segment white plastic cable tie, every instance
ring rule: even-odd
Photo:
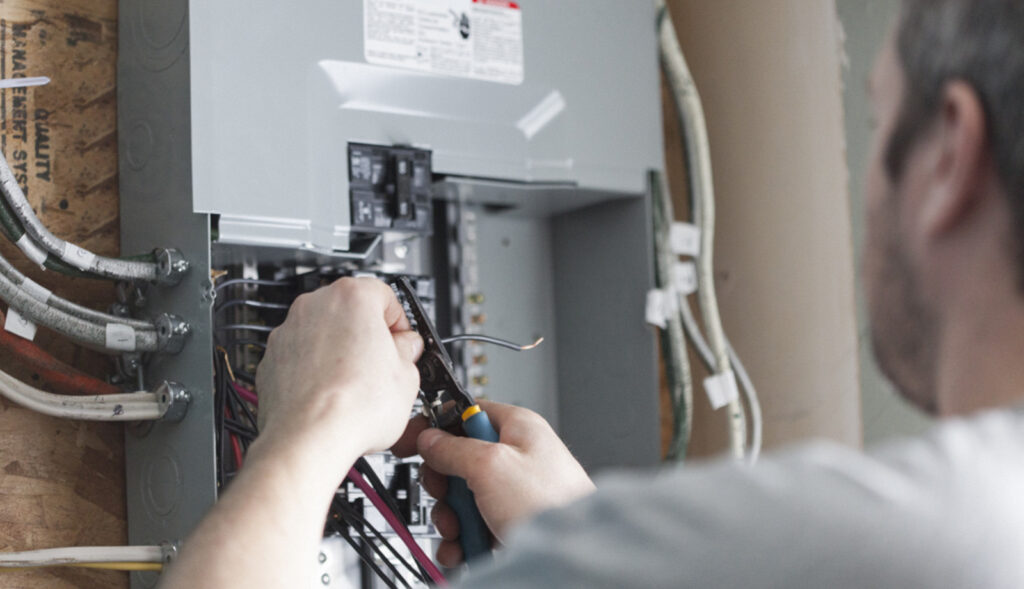
[[[96,256],[90,252],[71,243],[66,243],[64,250],[66,261],[73,266],[83,271],[91,271],[96,258]]]
[[[673,222],[670,229],[669,239],[671,248],[674,254],[682,256],[688,256],[695,257],[700,254],[701,232],[700,228],[693,224],[684,222]]]
[[[647,292],[645,311],[645,319],[648,324],[664,329],[667,327],[667,319],[678,312],[678,306],[677,295],[672,289],[653,289]]]
[[[0,79],[0,89],[22,88],[25,87],[46,85],[51,81],[49,77],[42,76],[38,77],[24,77],[16,78]]]
[[[34,340],[37,330],[37,326],[33,323],[25,318],[13,307],[9,306],[4,326],[5,330],[30,341]]]
[[[686,261],[684,262],[677,262],[673,265],[672,272],[673,285],[678,294],[685,296],[691,295],[698,290],[698,278],[696,266],[692,261]]]
[[[735,375],[732,370],[728,370],[721,373],[707,377],[704,381],[704,387],[710,403],[714,410],[718,410],[739,399],[739,393]]]
[[[28,234],[24,234],[16,242],[16,244],[27,257],[42,267],[49,254],[41,248],[30,238]]]
[[[52,292],[41,285],[26,277],[25,280],[20,285],[22,289],[34,298],[44,303],[47,303],[52,295]]]
[[[135,329],[128,325],[115,323],[107,323],[105,330],[105,347],[112,350],[126,351],[130,352],[135,350]]]

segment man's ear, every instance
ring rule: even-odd
[[[973,88],[962,80],[947,83],[942,96],[942,102],[931,141],[935,142],[926,199],[922,206],[920,219],[925,236],[936,237],[953,229],[966,218],[984,195],[983,187],[991,170],[985,112],[979,97]]]

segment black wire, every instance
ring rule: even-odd
[[[216,332],[237,331],[249,331],[261,333],[270,333],[276,326],[241,324],[231,324],[229,325],[220,326],[216,328]]]
[[[264,309],[280,311],[285,311],[289,309],[290,305],[282,303],[277,303],[260,301],[248,299],[232,299],[225,302],[215,308],[214,313],[220,312],[228,308],[236,306],[246,306],[260,309]]]
[[[348,521],[350,517],[356,520],[356,523],[363,528],[367,529],[400,561],[402,565],[412,573],[419,582],[426,583],[425,578],[426,573],[422,569],[418,570],[411,565],[383,535],[356,509],[347,504],[342,500],[339,499],[335,501],[337,510],[341,513],[342,517]],[[349,521],[349,525],[354,527],[353,522]],[[385,556],[381,553],[381,558],[386,560]]]
[[[355,469],[363,475],[392,512],[393,512],[404,527],[408,528],[408,524],[397,503],[393,496],[380,479],[375,471],[365,458],[361,457],[355,462]]]
[[[291,281],[285,280],[246,279],[242,278],[237,279],[230,279],[216,286],[215,291],[219,293],[226,288],[237,285],[268,286],[289,286],[293,284]]]
[[[225,420],[224,424],[224,428],[230,432],[235,434],[243,438],[243,440],[253,440],[258,435],[256,431],[229,420]]]
[[[390,579],[387,576],[373,560],[372,556],[368,554],[364,546],[360,546],[350,535],[348,530],[329,518],[328,524],[331,528],[350,544],[365,564],[370,567],[377,576],[391,589],[398,589],[398,586]]]
[[[258,422],[255,416],[251,411],[246,403],[242,400],[240,396],[233,386],[232,387],[229,382],[228,391],[229,401],[233,401],[233,404],[240,408],[251,425],[254,430],[258,433]]]

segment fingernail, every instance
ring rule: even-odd
[[[418,447],[421,455],[422,454],[429,450],[431,446],[435,443],[444,435],[443,432],[437,429],[432,428],[423,431],[418,438]]]

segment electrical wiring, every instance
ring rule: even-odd
[[[402,527],[408,528],[408,523],[402,514],[396,501],[365,457],[361,457],[354,463],[354,469],[364,477],[378,495],[384,501],[391,512],[395,515]]]
[[[215,288],[215,292],[218,294],[227,288],[238,285],[253,286],[264,286],[279,287],[292,286],[294,282],[287,280],[275,280],[257,279],[238,278],[234,279],[230,279],[219,284]]]
[[[79,343],[100,351],[109,352],[108,343],[111,333],[125,336],[124,348],[130,348],[135,351],[144,352],[157,352],[161,346],[155,330],[137,330],[123,322],[100,324],[85,320],[53,307],[20,288],[0,272],[0,298],[30,322],[49,328]]]
[[[748,459],[751,464],[757,463],[763,444],[763,419],[758,395],[751,378],[740,358],[729,343],[729,354],[741,388],[747,401],[751,418],[751,430]],[[699,329],[688,302],[685,297],[680,297],[680,308],[684,328],[698,355],[709,372],[715,372],[714,357]]]
[[[243,400],[254,405],[258,405],[258,398],[256,394],[247,388],[232,381],[231,386],[237,395]]]
[[[350,507],[343,499],[336,497],[333,505],[346,521],[360,533],[362,529],[369,530],[374,537],[413,575],[416,580],[422,583],[426,583],[427,573],[420,567],[416,568],[384,537],[382,533],[360,514],[358,509]],[[375,550],[382,560],[388,560],[380,550]],[[375,543],[367,539],[371,545]],[[398,572],[394,571],[397,577]]]
[[[354,467],[348,472],[348,479],[354,483],[367,497],[388,523],[407,547],[415,560],[426,569],[432,581],[439,586],[447,586],[447,581],[441,572],[416,542],[406,527],[402,525],[393,511],[385,504],[383,500]]]
[[[37,257],[41,251],[54,256],[67,264],[85,272],[89,272],[109,279],[133,281],[156,281],[160,275],[157,264],[153,261],[145,261],[109,258],[95,254],[63,240],[52,234],[36,216],[11,170],[5,157],[0,152],[0,191],[14,217],[20,222],[25,233],[19,241],[19,246],[31,258]],[[28,240],[34,242],[32,246],[27,245]]]
[[[372,555],[368,554],[364,545],[362,545],[353,538],[345,527],[338,525],[333,520],[328,520],[328,525],[333,530],[349,544],[360,558],[363,563],[386,585],[391,589],[397,589],[397,586],[374,561]]]
[[[221,332],[228,331],[250,331],[262,333],[271,333],[275,327],[263,325],[235,324],[231,324],[217,327],[216,330]]]
[[[287,311],[291,305],[280,303],[276,303],[243,299],[236,299],[227,301],[215,309],[215,312],[221,312],[229,308],[237,306],[245,306],[259,309]]]
[[[19,271],[4,257],[0,255],[0,273],[24,292],[41,300],[54,308],[84,320],[103,325],[108,323],[128,325],[137,330],[143,330],[156,331],[155,325],[148,321],[116,316],[86,308],[58,296],[45,289],[27,277]]]
[[[526,351],[534,349],[544,341],[543,337],[538,338],[536,341],[530,344],[519,344],[506,340],[489,336],[476,334],[462,334],[444,338],[440,341],[444,344],[448,344],[456,342],[470,341],[490,344],[516,351]]]
[[[143,392],[86,397],[76,397],[47,393],[23,383],[0,370],[0,394],[17,404],[40,413],[56,417],[96,421],[131,421],[154,420],[162,418],[167,409],[166,405],[160,403],[156,393]]]
[[[666,367],[666,379],[668,384],[672,409],[673,433],[666,459],[681,461],[685,456],[692,428],[693,386],[691,369],[682,324],[678,313],[666,313],[664,329],[660,330],[660,340]],[[660,173],[653,172],[650,178],[650,186],[654,201],[652,205],[653,212],[656,262],[656,279],[658,288],[673,292],[672,273],[676,258],[671,249],[669,241],[671,221],[674,217],[671,200]]]
[[[34,256],[41,253],[42,257],[29,259],[43,259],[42,267],[71,277],[88,278],[101,278],[90,273],[84,272],[67,264],[56,258],[29,246],[31,242],[28,238],[23,242],[24,231],[9,208],[5,199],[0,198],[0,232],[12,243],[16,245],[26,254],[31,251]]]
[[[343,519],[350,529],[354,530],[364,542],[391,571],[395,579],[399,581],[404,587],[411,587],[402,572],[395,565],[381,547],[385,547],[414,578],[417,582],[426,583],[425,579],[420,573],[382,534],[359,513],[360,509],[351,506],[342,498],[336,497],[332,504],[332,509]],[[370,532],[370,536],[366,535],[366,531]]]
[[[55,394],[72,395],[106,395],[122,393],[117,387],[88,375],[58,360],[32,342],[0,328],[0,350],[15,360],[23,367],[38,375],[42,387]],[[0,324],[5,320],[5,315],[0,311]]]
[[[721,321],[714,282],[713,258],[715,213],[714,190],[710,151],[705,118],[700,97],[679,42],[673,22],[664,0],[657,0],[660,55],[676,109],[680,115],[681,132],[684,139],[690,195],[694,203],[694,217],[701,230],[700,249],[697,257],[698,275],[698,301],[704,323],[708,333],[708,343],[715,357],[719,375],[726,374],[731,370],[727,343]],[[747,425],[744,410],[738,398],[728,402],[730,442],[733,455],[738,459],[744,458]]]
[[[159,570],[164,560],[164,548],[160,546],[103,546],[99,547],[78,547],[56,548],[19,552],[0,553],[0,570],[5,571],[46,567],[65,566],[119,570]]]

